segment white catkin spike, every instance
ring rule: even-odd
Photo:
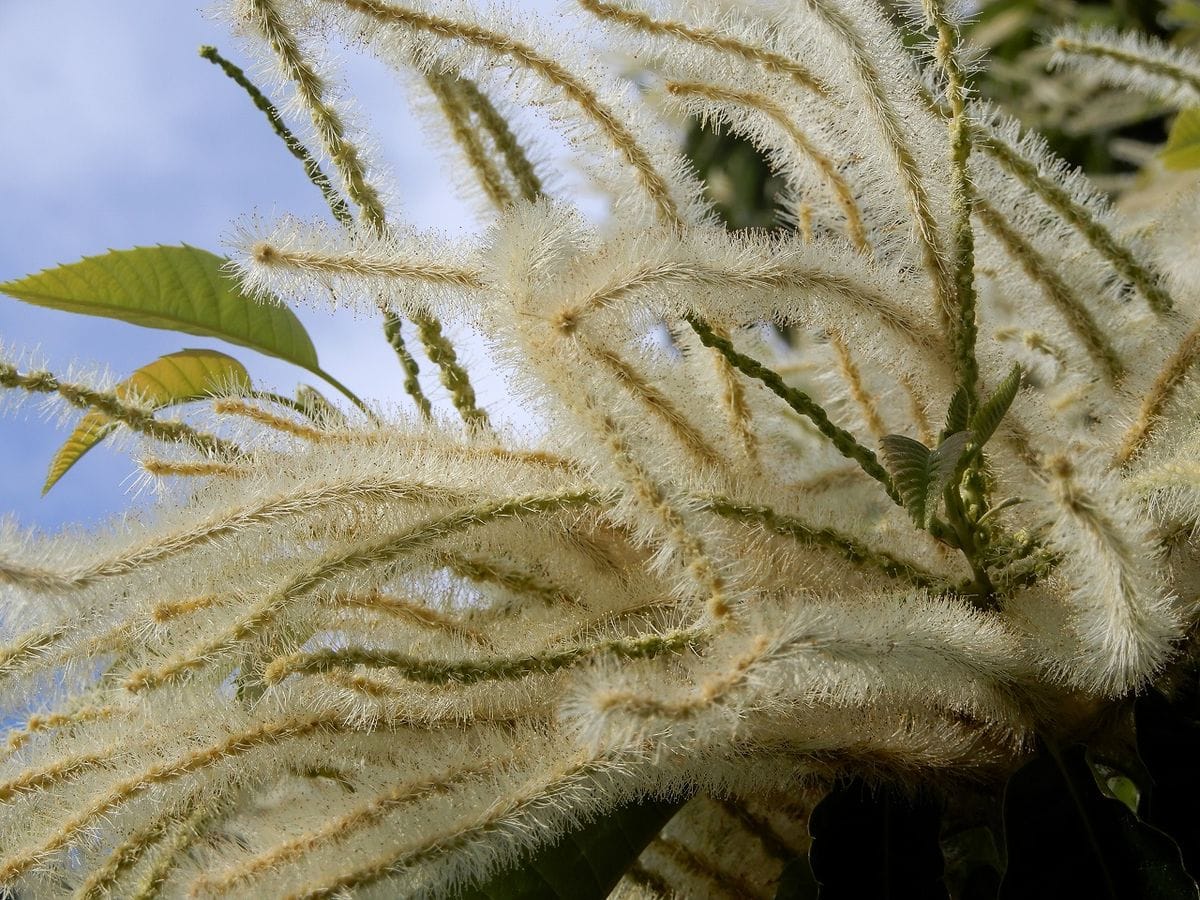
[[[1199,615],[1200,433],[1193,414],[1200,397],[1200,268],[1194,261],[1197,191],[1171,181],[1172,203],[1115,202],[1012,118],[963,92],[958,12],[927,6],[940,45],[915,48],[872,0],[697,4],[694,0],[582,0],[553,17],[465,0],[227,0],[222,14],[259,52],[283,114],[363,216],[338,228],[285,215],[243,219],[231,229],[229,270],[257,300],[312,303],[475,329],[510,388],[516,426],[464,424],[438,396],[418,420],[371,401],[358,413],[262,384],[170,412],[112,398],[116,377],[62,375],[0,347],[2,394],[47,398],[50,411],[108,410],[155,489],[134,515],[49,536],[0,521],[0,699],[10,722],[0,762],[0,883],[19,896],[454,897],[538,852],[574,852],[570,835],[633,801],[694,799],[642,854],[628,879],[683,894],[768,895],[782,861],[804,850],[809,811],[833,781],[856,776],[943,791],[965,779],[991,786],[1032,754],[1044,734],[1074,741],[1136,692],[1166,685]],[[484,228],[449,235],[404,223],[340,71],[340,53],[373,56],[441,104],[465,158],[454,164],[490,198]],[[719,166],[702,187],[679,149],[681,112],[750,140],[782,184],[776,230],[726,231],[706,197],[729,199]],[[1108,34],[1063,33],[1063,54],[1173,105],[1193,106],[1194,57]],[[964,391],[958,298],[976,294],[978,404]],[[427,326],[428,361],[453,374],[456,365]]]
[[[1050,64],[1060,68],[1095,75],[1108,84],[1142,93],[1180,109],[1196,105],[1200,100],[1200,57],[1189,51],[1172,47],[1157,39],[1134,32],[1124,33],[1100,29],[1067,28],[1058,31],[1049,40],[1054,53]]]
[[[1096,692],[1118,694],[1140,686],[1164,664],[1181,632],[1180,612],[1156,571],[1154,550],[1147,523],[1112,486],[1112,476],[1085,478],[1067,458],[1056,457],[1049,460],[1045,496],[1037,502],[1047,520],[1051,544],[1062,554],[1070,593],[1067,599],[1079,643],[1076,657],[1062,662],[1067,678]]]

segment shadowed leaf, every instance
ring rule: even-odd
[[[970,436],[969,432],[957,432],[944,440],[936,450],[931,450],[919,442],[903,435],[887,435],[881,441],[883,457],[893,477],[906,509],[919,527],[927,528],[936,511],[938,499],[954,475]]]
[[[1056,756],[1044,751],[1011,777],[1005,795],[1005,821],[1009,861],[1000,894],[1001,900],[1012,900],[1041,897],[1150,898],[1161,900],[1195,900],[1198,896],[1196,884],[1185,871],[1178,846],[1166,834],[1140,820],[1124,803],[1101,793],[1083,747],[1077,744]]]
[[[1153,779],[1153,789],[1142,811],[1146,820],[1167,833],[1179,844],[1185,865],[1193,878],[1200,878],[1200,819],[1195,812],[1195,801],[1200,792],[1200,718],[1195,693],[1195,677],[1193,673],[1188,690],[1169,700],[1156,690],[1151,690],[1136,700],[1137,739],[1139,752]]]
[[[310,413],[310,417],[322,420],[335,425],[343,425],[347,424],[346,416],[322,394],[316,389],[308,385],[300,384],[296,390],[296,401]]]
[[[941,812],[936,804],[920,798],[909,798],[888,787],[873,790],[859,779],[835,787],[816,807],[809,822],[813,840],[810,856],[812,871],[820,885],[819,900],[858,900],[864,898],[910,897],[916,900],[943,900],[948,896],[943,880],[943,860],[938,840]]]
[[[224,390],[250,389],[250,378],[244,366],[232,357],[217,351],[201,349],[187,349],[162,357],[139,369],[115,387],[113,393],[122,400],[158,409],[201,399]],[[117,424],[104,413],[94,410],[85,415],[55,455],[50,465],[42,493],[47,493],[81,457],[116,428]]]

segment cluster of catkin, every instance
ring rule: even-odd
[[[358,217],[340,226],[290,221],[244,228],[235,245],[238,274],[250,288],[288,301],[335,300],[414,322],[457,410],[431,409],[413,378],[416,414],[354,421],[226,396],[206,424],[226,439],[205,445],[201,425],[150,436],[145,467],[167,484],[151,520],[49,539],[0,534],[1,679],[11,727],[0,765],[0,882],[30,896],[419,896],[453,893],[636,797],[697,797],[628,874],[631,892],[689,885],[758,897],[805,837],[788,817],[827,776],[850,770],[892,778],[984,776],[1019,761],[1039,727],[1062,710],[1135,692],[1167,664],[1187,626],[1200,572],[1189,540],[1200,506],[1200,433],[1192,419],[1200,278],[1164,233],[1194,214],[1192,197],[1134,229],[1036,139],[971,98],[955,22],[939,0],[913,11],[930,44],[914,53],[870,0],[717,4],[580,0],[583,41],[520,16],[430,0],[231,0],[221,12],[266,60]],[[456,243],[394,222],[317,52],[340,39],[409,75],[493,210],[487,231]],[[965,538],[956,540],[907,508],[880,441],[898,433],[936,448],[954,403],[978,409],[1018,362],[1024,388],[963,477]],[[694,115],[751,138],[786,182],[784,231],[731,234],[719,227],[664,121]],[[492,427],[439,325],[448,319],[484,335],[539,427],[536,442]],[[580,214],[539,161],[538,133],[558,127],[612,210],[601,224]],[[88,389],[3,363],[0,384],[90,402]],[[1187,96],[1190,60],[1170,58],[1153,69],[1159,94]],[[603,34],[644,72],[634,97],[596,45]],[[1097,57],[1136,50],[1095,36],[1064,35],[1062,53]]]

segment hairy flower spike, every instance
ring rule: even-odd
[[[1069,741],[1191,652],[1181,638],[1195,625],[1200,433],[1192,417],[1197,394],[1196,266],[1180,260],[1179,209],[1131,218],[1013,121],[972,99],[955,14],[943,0],[922,0],[912,27],[932,40],[924,57],[871,0],[806,0],[803,3],[701,4],[689,0],[579,0],[563,29],[466,0],[222,0],[228,17],[293,95],[283,113],[215,50],[204,52],[248,93],[315,182],[337,222],[244,224],[229,243],[244,292],[382,313],[416,409],[411,418],[365,406],[349,415],[314,393],[240,389],[186,409],[178,422],[82,379],[0,359],[0,388],[104,415],[132,431],[143,477],[159,479],[151,509],[83,536],[28,534],[0,522],[0,682],[10,703],[8,741],[0,757],[0,883],[22,897],[427,897],[494,891],[487,880],[584,843],[640,804],[674,820],[647,820],[646,845],[616,894],[771,895],[786,863],[805,849],[810,808],[827,786],[854,775],[936,789],[966,778],[997,783],[1048,734]],[[386,220],[381,175],[369,167],[320,52],[332,36],[402,72],[459,145],[487,227],[447,239]],[[779,228],[723,229],[673,141],[682,111],[750,141],[782,185]],[[1072,65],[1190,104],[1192,57],[1138,41],[1072,33],[1058,39]],[[528,427],[512,428],[482,410],[441,322],[476,331],[509,380]],[[550,174],[549,126],[597,191],[612,197],[602,221]],[[448,402],[422,392],[401,314],[439,367]],[[283,122],[298,113],[312,121],[311,152]],[[628,62],[646,91],[633,91],[614,59]]]
[[[273,0],[245,0],[251,17],[272,48],[289,80],[295,85],[312,118],[313,124],[326,152],[341,175],[347,194],[359,208],[366,223],[378,234],[386,230],[386,214],[380,195],[367,179],[367,172],[358,149],[348,137],[341,116],[326,99],[326,86],[305,56],[291,29],[283,18]],[[440,323],[425,313],[418,313],[413,318],[428,354],[433,362],[440,367],[442,378],[467,424],[487,424],[487,415],[477,408],[468,377],[457,361],[456,354],[442,334]],[[423,412],[427,403],[409,369],[411,360],[401,342],[399,328],[387,327],[388,309],[380,308],[385,317],[385,330],[408,375],[404,383]]]

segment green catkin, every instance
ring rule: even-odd
[[[453,404],[468,425],[485,429],[490,428],[488,415],[477,404],[476,396],[467,372],[458,362],[453,346],[444,336],[440,322],[431,315],[420,313],[412,316],[428,358],[440,369],[441,381],[450,393]]]
[[[274,660],[267,668],[264,677],[266,683],[275,684],[292,675],[312,675],[350,667],[384,668],[408,680],[437,685],[456,684],[467,685],[485,681],[514,680],[539,675],[549,675],[596,657],[607,655],[626,660],[651,659],[666,653],[676,653],[703,645],[708,633],[697,629],[637,638],[615,639],[516,657],[453,661],[428,660],[402,652],[353,647],[295,654]]]
[[[489,134],[496,149],[504,159],[523,199],[533,202],[544,195],[542,183],[532,163],[508,123],[491,102],[487,95],[471,80],[460,76],[458,87],[464,101],[469,109],[476,115],[479,125]]]
[[[136,866],[153,847],[167,835],[173,824],[183,818],[188,818],[199,797],[194,794],[176,809],[170,809],[154,818],[145,826],[134,831],[127,839],[116,846],[102,864],[91,872],[75,893],[75,900],[98,900],[111,895],[112,890],[124,875]]]
[[[721,338],[705,323],[693,316],[687,319],[704,345],[719,351],[730,364],[747,376],[758,380],[788,404],[793,410],[809,419],[843,456],[855,462],[870,476],[880,483],[891,499],[898,505],[904,505],[889,474],[879,462],[874,452],[860,443],[848,432],[832,423],[824,409],[807,394],[786,384],[778,374],[760,362],[736,350],[731,342]]]
[[[122,804],[144,794],[157,785],[166,784],[199,772],[253,750],[311,734],[315,731],[342,727],[340,718],[328,711],[311,715],[291,717],[262,723],[210,746],[189,752],[166,762],[156,764],[139,773],[121,780],[62,823],[54,834],[41,840],[39,844],[8,857],[0,867],[0,880],[7,882],[43,862],[59,849],[65,846],[81,832]]]
[[[952,266],[957,304],[954,342],[959,388],[966,396],[968,413],[978,405],[978,366],[975,354],[977,334],[976,311],[976,291],[974,281],[974,239],[971,221],[974,192],[969,173],[969,159],[972,148],[972,136],[966,113],[966,76],[958,57],[959,36],[939,0],[923,0],[927,23],[937,34],[934,56],[946,82],[946,94],[950,109],[949,130],[951,166],[950,234],[952,250]],[[952,318],[948,310],[947,320]]]
[[[214,658],[235,650],[253,640],[271,624],[286,605],[320,588],[334,578],[351,575],[377,565],[387,564],[406,554],[422,549],[438,541],[499,520],[528,517],[596,506],[604,501],[597,492],[569,491],[555,494],[518,497],[472,507],[435,518],[403,531],[318,561],[269,595],[216,636],[208,638],[156,668],[145,667],[129,673],[123,682],[127,690],[136,693],[162,686],[204,667]]]
[[[43,370],[20,373],[15,366],[0,362],[0,387],[21,389],[31,393],[57,394],[73,406],[83,410],[96,410],[125,425],[136,432],[164,442],[189,444],[199,450],[215,456],[230,457],[238,455],[240,451],[236,445],[224,439],[199,431],[180,421],[162,421],[154,418],[151,413],[125,403],[112,393],[97,391],[82,385],[62,381],[49,371]]]
[[[182,861],[183,857],[200,837],[200,830],[207,820],[216,814],[215,810],[206,806],[201,806],[193,811],[190,816],[175,822],[134,889],[129,895],[130,900],[151,900],[162,895],[165,884]]]
[[[325,86],[302,52],[297,41],[271,0],[248,0],[257,17],[260,28],[308,107],[316,130],[330,158],[342,176],[347,194],[359,208],[363,218],[376,235],[384,236],[387,230],[386,215],[380,196],[367,179],[365,167],[357,149],[347,138],[341,116],[324,100]],[[453,403],[468,424],[487,424],[487,415],[477,408],[468,375],[458,362],[453,348],[443,335],[440,323],[426,312],[412,317],[430,360],[440,367],[442,382],[450,392]],[[422,411],[428,404],[408,364],[411,358],[399,342],[402,335],[399,328],[384,329],[405,370],[405,387]],[[390,312],[381,307],[381,311],[386,317]]]
[[[353,215],[345,201],[338,193],[315,159],[300,140],[287,127],[278,111],[257,86],[248,78],[243,70],[221,55],[215,47],[206,45],[200,48],[200,56],[222,69],[226,75],[246,92],[254,106],[263,112],[275,133],[281,139],[288,150],[303,166],[308,179],[318,188],[338,223],[345,227],[353,225]]]
[[[671,401],[669,397],[644,377],[618,353],[605,346],[581,342],[584,353],[596,360],[607,370],[614,380],[626,388],[631,395],[638,399],[647,411],[661,421],[670,430],[681,446],[687,450],[697,461],[706,466],[716,466],[721,464],[720,456],[703,435]]]
[[[537,600],[541,605],[551,606],[563,604],[577,606],[581,602],[563,588],[533,574],[526,570],[502,564],[497,561],[449,553],[438,556],[455,575],[480,584],[492,584],[518,595]]]
[[[850,56],[852,66],[868,101],[868,107],[879,131],[892,156],[908,201],[923,264],[934,288],[934,310],[948,338],[956,332],[950,314],[957,306],[954,275],[942,251],[940,231],[916,157],[907,139],[900,115],[888,96],[885,81],[874,61],[867,41],[844,11],[830,0],[804,0],[805,6],[827,25],[842,43]]]
[[[307,884],[296,893],[288,895],[287,900],[331,900],[375,883],[401,871],[441,858],[494,830],[498,822],[525,812],[532,812],[559,788],[575,784],[604,767],[604,760],[590,760],[582,763],[566,766],[538,790],[532,791],[523,790],[516,798],[505,798],[504,802],[492,805],[474,824],[465,826],[448,834],[441,834],[367,860],[356,858],[350,861],[348,870],[330,875],[323,880]]]
[[[905,561],[886,551],[871,548],[855,538],[836,529],[812,526],[792,517],[782,515],[769,507],[739,503],[724,497],[699,497],[699,508],[721,517],[752,527],[760,527],[779,535],[789,537],[803,544],[821,546],[839,554],[844,559],[923,588],[944,587],[944,580],[913,563]]]
[[[976,147],[986,152],[1081,234],[1095,250],[1103,256],[1121,277],[1136,287],[1152,310],[1161,317],[1170,312],[1174,305],[1173,299],[1160,282],[1158,276],[1089,211],[1072,197],[1069,192],[1041,173],[1037,164],[1022,155],[998,136],[982,126],[973,125],[972,138]]]
[[[1200,358],[1200,325],[1191,329],[1157,375],[1156,379],[1144,397],[1136,418],[1124,435],[1114,459],[1114,465],[1126,466],[1145,445],[1160,422],[1161,415],[1173,396]]]
[[[477,47],[532,71],[560,89],[606,136],[635,172],[639,182],[656,207],[661,222],[681,229],[685,224],[666,181],[653,165],[649,156],[628,130],[585,84],[557,61],[508,36],[489,31],[476,25],[396,5],[391,5],[373,0],[336,0],[341,6],[384,23],[434,35],[440,38]]]
[[[376,796],[346,813],[322,824],[319,828],[277,845],[225,872],[201,876],[191,885],[191,895],[196,896],[208,893],[225,894],[237,886],[294,859],[302,858],[309,852],[347,840],[357,831],[371,826],[399,810],[433,796],[448,793],[464,781],[483,777],[497,767],[492,760],[448,769],[430,777],[403,782],[381,795]]]
[[[579,0],[581,7],[600,18],[612,20],[645,33],[669,36],[701,46],[735,55],[759,65],[767,71],[789,77],[797,84],[823,98],[829,97],[829,89],[809,70],[798,62],[768,49],[750,44],[709,29],[698,28],[670,20],[657,20],[646,14],[603,0]]]
[[[871,254],[871,245],[854,190],[841,174],[835,161],[820,151],[790,117],[785,109],[765,95],[742,91],[708,83],[671,81],[665,85],[667,92],[673,95],[696,96],[719,103],[730,103],[758,111],[769,118],[786,133],[798,150],[815,166],[833,194],[846,219],[847,238],[858,253]]]
[[[384,330],[385,336],[399,359],[404,375],[403,388],[415,402],[423,419],[427,421],[432,420],[432,407],[430,401],[421,388],[419,381],[419,365],[407,348],[402,336],[402,319],[390,310],[384,313]]]
[[[1103,59],[1108,59],[1145,72],[1151,75],[1164,78],[1185,85],[1195,93],[1200,94],[1200,77],[1193,71],[1181,66],[1173,65],[1162,60],[1129,52],[1119,47],[1075,39],[1064,35],[1054,39],[1053,46],[1059,53]]]
[[[451,133],[460,147],[492,205],[501,210],[511,205],[513,198],[494,162],[490,157],[472,123],[456,77],[446,73],[430,72],[425,75],[426,82],[437,101],[450,127]]]

